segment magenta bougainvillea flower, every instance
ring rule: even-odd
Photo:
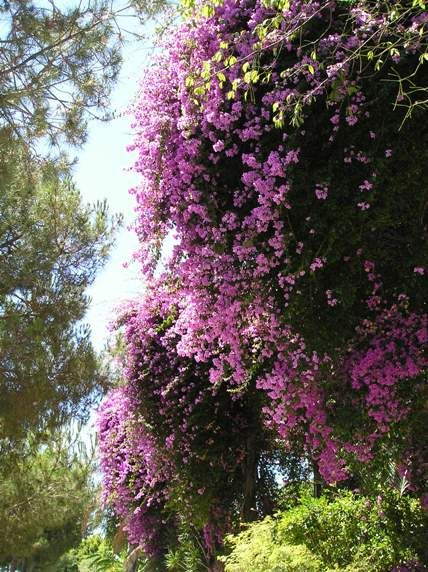
[[[244,428],[249,418],[235,416],[241,397],[255,394],[266,432],[279,438],[286,449],[304,451],[329,484],[347,479],[358,463],[371,463],[386,442],[398,462],[419,464],[421,451],[409,428],[422,409],[427,364],[426,263],[427,232],[421,209],[428,197],[419,172],[426,146],[414,137],[417,121],[410,120],[402,126],[403,114],[392,109],[398,86],[380,81],[393,69],[414,70],[426,21],[404,20],[406,42],[378,67],[367,50],[395,33],[387,12],[369,12],[364,3],[323,2],[291,0],[281,13],[262,2],[225,0],[207,17],[199,16],[170,33],[153,66],[144,72],[133,113],[136,136],[130,148],[136,154],[135,167],[142,181],[133,191],[137,207],[138,256],[150,288],[145,301],[135,305],[123,319],[129,361],[124,376],[137,399],[99,428],[106,488],[120,514],[126,514],[130,534],[137,539],[129,506],[139,507],[136,514],[149,514],[148,509],[129,497],[129,482],[124,475],[136,470],[151,503],[165,503],[172,491],[160,484],[202,455],[195,442],[208,423]],[[132,423],[141,441],[141,470],[127,461],[117,438],[130,410],[145,410],[138,399],[152,403],[163,424],[162,443],[153,419]],[[212,466],[233,472],[248,452],[233,441],[211,457]],[[172,254],[159,270],[158,263],[162,243],[173,236]],[[109,416],[112,401],[123,407],[115,392],[102,410],[101,419]],[[367,67],[356,66],[350,55],[359,51],[366,56]],[[196,481],[187,487],[200,497],[205,484]],[[155,477],[151,463],[160,463]],[[204,423],[195,413],[204,410]],[[152,441],[158,453],[149,452]],[[414,487],[420,486],[414,470]],[[215,404],[220,391],[226,392]]]

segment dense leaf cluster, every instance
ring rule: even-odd
[[[8,462],[2,462],[0,473],[0,515],[3,523],[0,547],[0,566],[9,565],[16,570],[32,570],[39,572],[58,571],[57,566],[64,552],[79,543],[89,524],[94,505],[96,489],[93,479],[94,464],[92,455],[76,442],[72,442],[67,434],[50,434],[49,444],[40,449],[37,439],[29,438],[19,460],[15,461],[12,471]]]
[[[0,168],[0,342],[1,347],[0,376],[1,397],[0,402],[0,452],[7,451],[30,431],[41,432],[47,428],[61,425],[72,416],[86,416],[88,406],[105,383],[96,355],[90,342],[88,329],[81,325],[88,303],[85,291],[94,280],[96,272],[105,262],[118,220],[109,218],[106,205],[85,206],[68,173],[50,164],[34,166],[23,146],[4,137],[1,141],[2,157]]]
[[[274,518],[267,518],[250,526],[239,534],[227,538],[229,554],[223,558],[226,572],[243,572],[249,569],[264,572],[268,570],[289,571],[307,570],[308,572],[340,570],[348,572],[398,570],[424,570],[424,566],[415,564],[419,555],[423,554],[425,541],[424,529],[426,522],[418,504],[414,499],[402,497],[395,491],[390,491],[374,499],[345,492],[330,501],[326,498],[314,499],[304,494],[299,505],[290,510],[278,513]]]

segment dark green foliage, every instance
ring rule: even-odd
[[[2,533],[0,543],[0,565],[12,564],[19,570],[27,569],[36,572],[55,572],[63,568],[56,568],[60,558],[68,550],[80,542],[88,527],[92,513],[95,507],[96,488],[92,480],[93,466],[93,456],[79,443],[73,443],[69,436],[57,434],[50,434],[49,444],[41,447],[29,440],[22,449],[23,455],[12,468],[7,464],[2,464],[0,470],[0,517],[2,524]]]
[[[80,324],[88,305],[85,289],[93,282],[96,273],[104,263],[113,240],[113,234],[119,219],[110,219],[105,203],[94,206],[84,205],[67,172],[49,163],[38,166],[28,162],[28,156],[24,148],[8,139],[1,141],[0,188],[0,455],[10,453],[17,442],[31,431],[42,434],[45,429],[58,426],[71,417],[86,416],[89,404],[103,385],[105,380],[89,338],[89,330]]]
[[[85,205],[72,181],[69,161],[64,158],[65,144],[80,145],[85,139],[90,117],[110,118],[109,95],[119,72],[121,61],[120,49],[128,33],[121,26],[121,16],[141,18],[158,12],[164,5],[164,1],[119,3],[106,1],[64,2],[22,0],[0,0],[0,523],[0,568],[41,572],[55,572],[74,569],[60,559],[69,548],[78,544],[85,533],[92,507],[94,488],[91,482],[92,464],[67,451],[68,445],[54,435],[67,422],[85,420],[92,405],[106,386],[108,376],[91,344],[89,328],[82,323],[89,301],[86,291],[107,259],[121,217],[110,217],[105,203]],[[46,159],[55,145],[56,161]]]

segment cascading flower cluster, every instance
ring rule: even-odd
[[[220,474],[233,472],[242,458],[248,421],[243,398],[231,396],[224,387],[214,388],[210,382],[207,364],[181,355],[177,352],[178,337],[173,327],[178,318],[177,297],[166,287],[158,283],[157,288],[152,288],[141,303],[133,305],[125,320],[125,337],[128,349],[126,376],[128,383],[140,400],[139,410],[148,425],[155,428],[155,438],[159,448],[171,462],[182,479],[183,473],[187,471],[192,484],[189,488],[196,496],[205,482],[205,473],[201,471],[200,482],[192,464],[197,464],[200,468],[206,463],[213,482],[215,469],[220,467]]]
[[[124,324],[123,334],[127,349],[124,373],[127,384],[111,392],[100,409],[98,423],[101,463],[104,480],[105,502],[113,506],[131,543],[142,545],[148,554],[157,555],[162,547],[162,536],[172,538],[180,533],[180,523],[192,524],[204,540],[207,561],[221,538],[220,531],[224,530],[242,495],[242,482],[245,477],[242,462],[246,456],[246,442],[255,425],[246,395],[231,395],[225,386],[216,388],[210,383],[207,364],[178,354],[176,349],[178,338],[173,326],[177,319],[178,305],[170,286],[158,283],[150,286],[144,299],[126,306],[117,324]]]
[[[204,424],[190,422],[199,403],[208,423],[216,423],[221,409],[226,427],[239,398],[219,400],[222,406],[212,407],[221,392],[232,396],[259,395],[267,428],[274,430],[290,448],[303,449],[329,483],[349,477],[348,460],[371,461],[380,442],[406,423],[424,399],[427,356],[426,276],[427,272],[426,172],[428,133],[419,120],[419,108],[407,122],[392,104],[413,103],[400,78],[411,76],[415,86],[428,78],[423,62],[428,22],[421,7],[396,6],[393,14],[386,3],[297,0],[275,4],[256,0],[225,0],[207,16],[198,16],[169,35],[154,66],[145,71],[134,110],[136,137],[129,149],[137,152],[135,168],[141,175],[141,184],[133,190],[137,204],[140,261],[151,282],[164,239],[170,235],[176,236],[172,253],[147,300],[125,320],[128,349],[127,381],[141,398],[141,408],[150,403],[152,417],[162,419],[160,447],[173,452],[176,469],[201,458],[203,446],[193,447]],[[410,431],[402,431],[396,453],[403,456]],[[218,465],[222,452],[215,450],[211,462]],[[234,445],[229,452],[239,458],[239,448]],[[379,44],[388,48],[379,57]]]
[[[421,316],[413,313],[405,315],[394,305],[389,311],[381,313],[374,323],[367,321],[361,328],[361,334],[366,336],[367,343],[363,350],[352,350],[347,366],[353,389],[358,391],[365,386],[367,390],[364,397],[368,415],[375,420],[377,429],[381,434],[388,431],[392,422],[396,422],[408,415],[409,409],[403,403],[398,394],[400,382],[413,379],[412,385],[418,386],[417,378],[425,371],[428,365],[428,357],[424,351],[427,347],[428,341],[428,319],[426,315]]]
[[[169,470],[143,420],[139,414],[139,400],[129,385],[112,390],[102,404],[98,413],[97,428],[99,439],[99,448],[103,478],[103,488],[104,502],[113,506],[116,514],[122,521],[122,528],[128,534],[129,543],[143,546],[148,555],[157,550],[161,524],[161,510],[167,498],[167,483],[171,476]]]

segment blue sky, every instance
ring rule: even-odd
[[[149,63],[152,50],[147,48],[151,40],[130,44],[125,48],[124,63],[120,77],[112,96],[112,106],[120,117],[108,123],[94,122],[90,124],[88,141],[78,155],[78,163],[74,170],[75,180],[84,200],[92,203],[106,198],[112,212],[120,212],[124,214],[125,222],[117,237],[117,242],[104,269],[100,272],[88,293],[92,300],[86,320],[91,326],[93,343],[97,350],[102,349],[108,336],[108,324],[114,314],[114,308],[121,302],[141,293],[143,287],[137,263],[130,264],[128,268],[123,267],[123,262],[129,262],[138,245],[134,232],[128,228],[135,218],[133,197],[129,195],[129,189],[138,182],[138,175],[127,170],[133,162],[133,155],[126,151],[126,147],[132,140],[131,117],[124,113],[135,95],[138,87],[138,79],[142,74],[142,69]]]

